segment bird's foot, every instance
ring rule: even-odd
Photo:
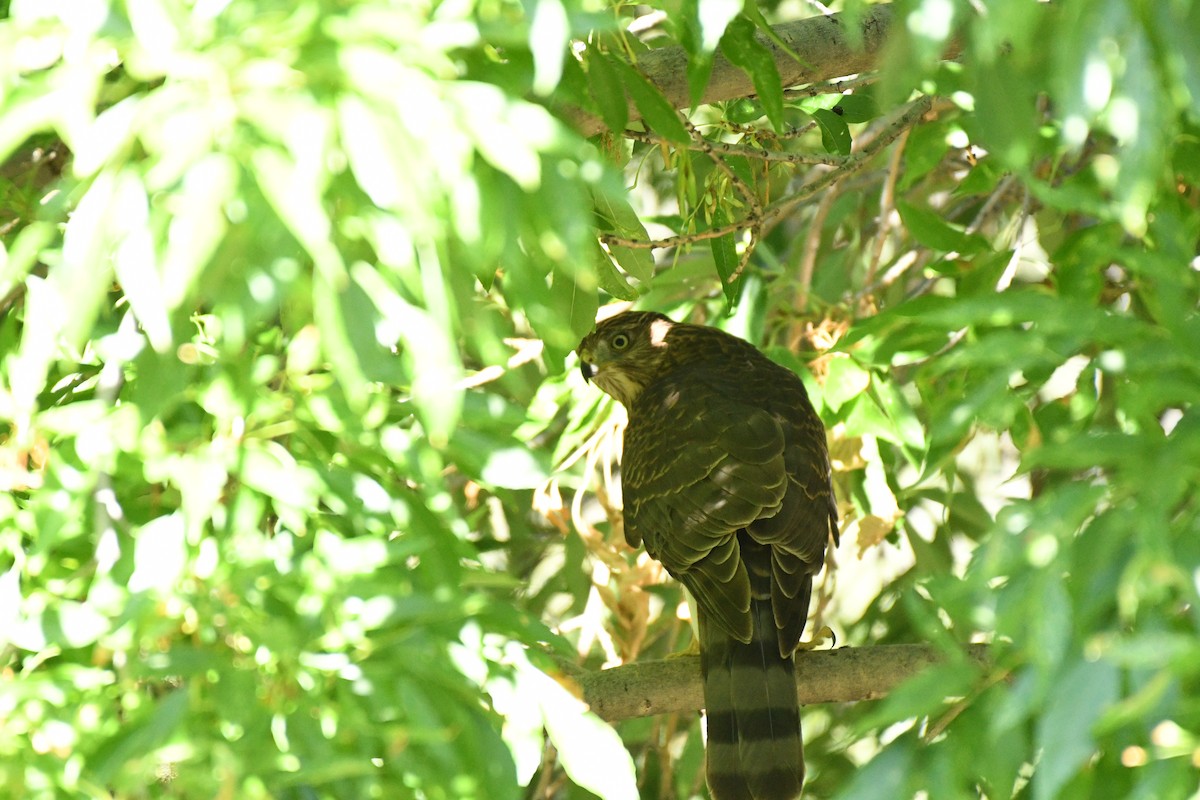
[[[810,651],[819,648],[826,642],[830,642],[831,648],[836,645],[836,635],[829,626],[823,626],[813,634],[809,640],[799,642],[795,649],[798,651]]]

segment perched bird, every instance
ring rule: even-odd
[[[829,536],[837,537],[837,517],[824,429],[797,375],[768,359],[749,343],[714,328],[677,323],[656,312],[625,312],[604,321],[577,347],[584,377],[624,405],[630,418],[624,436],[622,484],[626,538],[631,546],[641,545],[690,591],[696,602],[707,728],[706,777],[714,800],[791,800],[800,794],[805,774],[793,656],[805,626],[814,575],[821,569]]]

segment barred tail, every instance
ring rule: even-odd
[[[707,778],[713,800],[795,800],[800,794],[805,772],[793,657],[781,657],[771,603],[770,548],[752,545],[744,535],[743,558],[750,574],[753,629],[749,643],[740,642],[700,613],[699,631],[707,722]]]

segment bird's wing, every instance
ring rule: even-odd
[[[748,532],[755,541],[771,546],[772,568],[772,604],[782,653],[789,653],[800,640],[807,618],[813,577],[822,567],[826,548],[830,535],[837,536],[837,513],[830,480],[830,470],[823,427],[814,415],[793,413],[790,408],[777,411],[786,442],[784,453],[788,486],[776,515],[758,519],[748,526]]]
[[[702,377],[684,375],[659,382],[640,397],[625,436],[622,484],[624,497],[626,536],[633,546],[643,539],[648,552],[691,591],[702,611],[741,642],[751,639],[750,586],[735,534],[758,519],[778,514],[789,486],[785,466],[785,440],[779,420],[770,413],[715,392]]]

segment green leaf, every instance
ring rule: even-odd
[[[321,199],[323,189],[322,178],[293,159],[292,155],[269,145],[264,145],[255,149],[251,158],[251,168],[259,187],[289,230],[307,251],[324,277],[334,283],[344,278],[345,267],[340,253],[331,241],[332,225]],[[299,117],[296,121],[297,126],[306,125],[309,121]]]
[[[404,149],[406,142],[403,130],[394,124],[385,114],[360,97],[351,95],[340,99],[337,108],[339,132],[350,167],[358,184],[380,209],[402,209],[409,200],[404,187],[411,186],[416,180]]]
[[[865,392],[871,383],[870,373],[859,365],[853,358],[843,354],[833,354],[829,361],[823,394],[826,404],[834,411],[838,410],[843,404]]]
[[[872,390],[881,407],[893,424],[893,435],[892,440],[917,454],[921,453],[926,447],[925,431],[912,407],[896,385],[891,380],[883,379],[876,375],[871,385]]]
[[[56,225],[42,221],[35,221],[28,224],[18,232],[8,245],[0,241],[0,286],[5,290],[22,281],[36,262],[41,251],[53,240],[57,232]]]
[[[589,91],[595,101],[608,128],[615,133],[621,133],[628,123],[628,107],[626,93],[617,69],[609,62],[612,57],[592,46],[588,51],[587,63],[587,75]]]
[[[633,68],[621,61],[613,61],[619,65],[618,71],[625,86],[642,116],[644,121],[652,130],[670,141],[680,144],[690,143],[690,137],[677,112],[668,102],[660,90]]]
[[[524,677],[535,691],[528,696],[541,710],[547,734],[557,749],[563,767],[573,782],[606,800],[636,800],[639,796],[632,759],[617,733],[552,678],[530,666],[524,670]]]
[[[710,240],[710,246],[716,268],[727,303],[731,306],[735,303],[740,293],[740,286],[745,276],[740,276],[735,280],[731,280],[740,263],[736,248],[736,233],[730,233]],[[722,208],[718,207],[713,216],[713,227],[721,227],[728,223],[728,219]]]
[[[968,695],[978,675],[978,671],[965,659],[957,658],[952,661],[931,666],[919,673],[891,691],[881,703],[873,707],[858,723],[860,731],[866,731],[915,717],[936,714],[950,699]]]
[[[396,385],[405,382],[406,376],[392,350],[399,340],[399,327],[382,318],[379,296],[368,291],[363,281],[370,284],[376,292],[383,292],[383,276],[376,270],[360,262],[351,267],[352,278],[336,296],[344,339],[352,352],[352,358],[366,381]],[[395,296],[395,289],[389,293]]]
[[[853,772],[853,778],[845,788],[838,793],[839,800],[878,800],[881,787],[889,787],[888,791],[896,790],[905,785],[907,777],[912,774],[912,763],[914,756],[914,749],[908,738],[903,738],[890,744],[864,765],[857,767]]]
[[[957,252],[967,255],[978,253],[988,249],[987,243],[976,235],[966,233],[963,227],[946,222],[933,211],[915,206],[901,199],[897,199],[896,204],[906,228],[919,242],[932,249],[947,252]]]
[[[104,172],[96,178],[80,199],[63,232],[60,263],[44,279],[31,277],[26,280],[26,307],[19,356],[9,364],[9,384],[19,408],[32,408],[34,399],[43,389],[48,368],[56,356],[60,342],[77,348],[89,334],[105,299],[112,276],[112,256],[119,230],[123,230],[117,198],[126,179],[137,179],[119,172]]]
[[[689,98],[693,109],[700,104],[705,90],[710,80],[715,59],[712,54],[695,56],[689,59],[687,65],[687,71],[689,90]]]
[[[173,309],[184,303],[220,246],[228,227],[228,220],[224,210],[236,195],[239,185],[239,165],[230,157],[223,154],[210,154],[191,165],[184,175],[180,188],[173,198],[173,211],[166,239],[162,266],[165,300],[169,308]]]
[[[167,744],[185,717],[188,709],[188,689],[177,689],[168,693],[157,701],[144,704],[134,718],[122,721],[117,733],[101,745],[87,760],[86,774],[102,785],[113,779],[125,763],[133,758],[151,755]]]
[[[840,116],[846,123],[863,123],[880,116],[880,110],[874,98],[866,94],[852,94],[842,96],[832,110]]]
[[[345,286],[342,281],[329,281],[324,273],[318,272],[314,277],[312,298],[313,318],[320,332],[322,348],[330,363],[332,371],[336,375],[351,406],[361,411],[368,402],[369,386],[347,328],[348,323],[345,313],[345,306],[341,301],[339,287]]]
[[[616,262],[625,272],[638,278],[644,284],[648,284],[654,275],[654,260],[650,248],[635,248],[618,245],[609,245],[609,251]]]
[[[607,254],[597,241],[592,249],[593,257],[593,262],[601,289],[613,297],[622,300],[635,300],[638,296],[637,291],[630,285],[625,277],[617,269],[608,252]],[[614,249],[627,250],[627,248],[611,248]]]
[[[370,265],[360,262],[350,268],[354,279],[383,316],[388,338],[394,337],[403,344],[402,357],[410,369],[412,399],[428,435],[439,447],[447,441],[459,418],[462,404],[461,389],[458,385],[462,372],[459,353],[450,337],[452,333],[437,322],[430,312],[409,303]],[[437,265],[423,265],[428,269]]]
[[[819,126],[822,133],[822,144],[826,151],[846,156],[850,155],[852,150],[852,139],[848,128],[846,119],[831,110],[823,109],[817,109],[811,113]]]
[[[601,230],[610,232],[622,238],[645,241],[649,239],[646,229],[626,198],[593,187],[592,195]],[[633,248],[610,244],[609,249],[617,263],[631,275],[643,283],[648,283],[653,277],[655,264],[651,249],[647,248]]]
[[[748,18],[739,17],[730,22],[721,40],[721,49],[731,63],[743,70],[751,79],[766,114],[776,131],[782,131],[784,127],[783,112],[783,94],[780,76],[771,52],[755,38],[756,26]]]
[[[137,117],[144,104],[145,97],[134,95],[120,100],[98,114],[85,139],[79,142],[74,154],[73,169],[80,177],[92,175],[117,158],[119,153],[128,146],[137,131]]]
[[[759,33],[772,43],[778,50],[784,53],[796,63],[809,67],[813,66],[811,62],[806,59],[789,45],[783,38],[778,35],[759,7],[757,0],[746,0],[742,12],[757,26]]]
[[[1033,800],[1048,800],[1057,796],[1060,789],[1097,750],[1091,730],[1108,706],[1117,700],[1120,686],[1120,676],[1116,667],[1105,661],[1076,661],[1061,673],[1037,726],[1037,738],[1042,757],[1033,776]]]
[[[992,191],[1004,176],[1004,172],[998,168],[995,159],[985,155],[980,158],[968,174],[956,188],[955,193],[962,196],[985,195]]]
[[[83,104],[76,106],[71,102],[77,99],[62,91],[63,70],[39,70],[28,74],[22,81],[22,92],[7,92],[0,107],[0,163],[7,161],[10,155],[36,134],[44,130],[52,129],[61,118],[65,109],[78,112],[83,111]],[[79,70],[75,83],[90,82],[89,70]],[[21,34],[14,32],[19,37],[31,34]],[[77,77],[84,77],[86,81],[80,81]],[[94,94],[95,87],[89,87]]]
[[[869,435],[893,441],[893,427],[891,422],[875,400],[869,393],[864,392],[846,403],[841,409],[847,437]]]
[[[690,102],[693,108],[699,104],[710,78],[714,63],[714,53],[729,21],[737,15],[742,7],[742,0],[683,0],[677,17],[672,17],[680,32],[681,43],[687,51],[687,73]]]
[[[544,332],[546,348],[543,352],[548,364],[555,362],[567,353],[573,351],[580,341],[594,326],[599,303],[595,276],[589,271],[560,265],[553,270],[550,291],[550,301],[553,307],[565,311],[562,316],[566,323],[565,328],[557,325],[556,336],[551,337],[551,331]]]

